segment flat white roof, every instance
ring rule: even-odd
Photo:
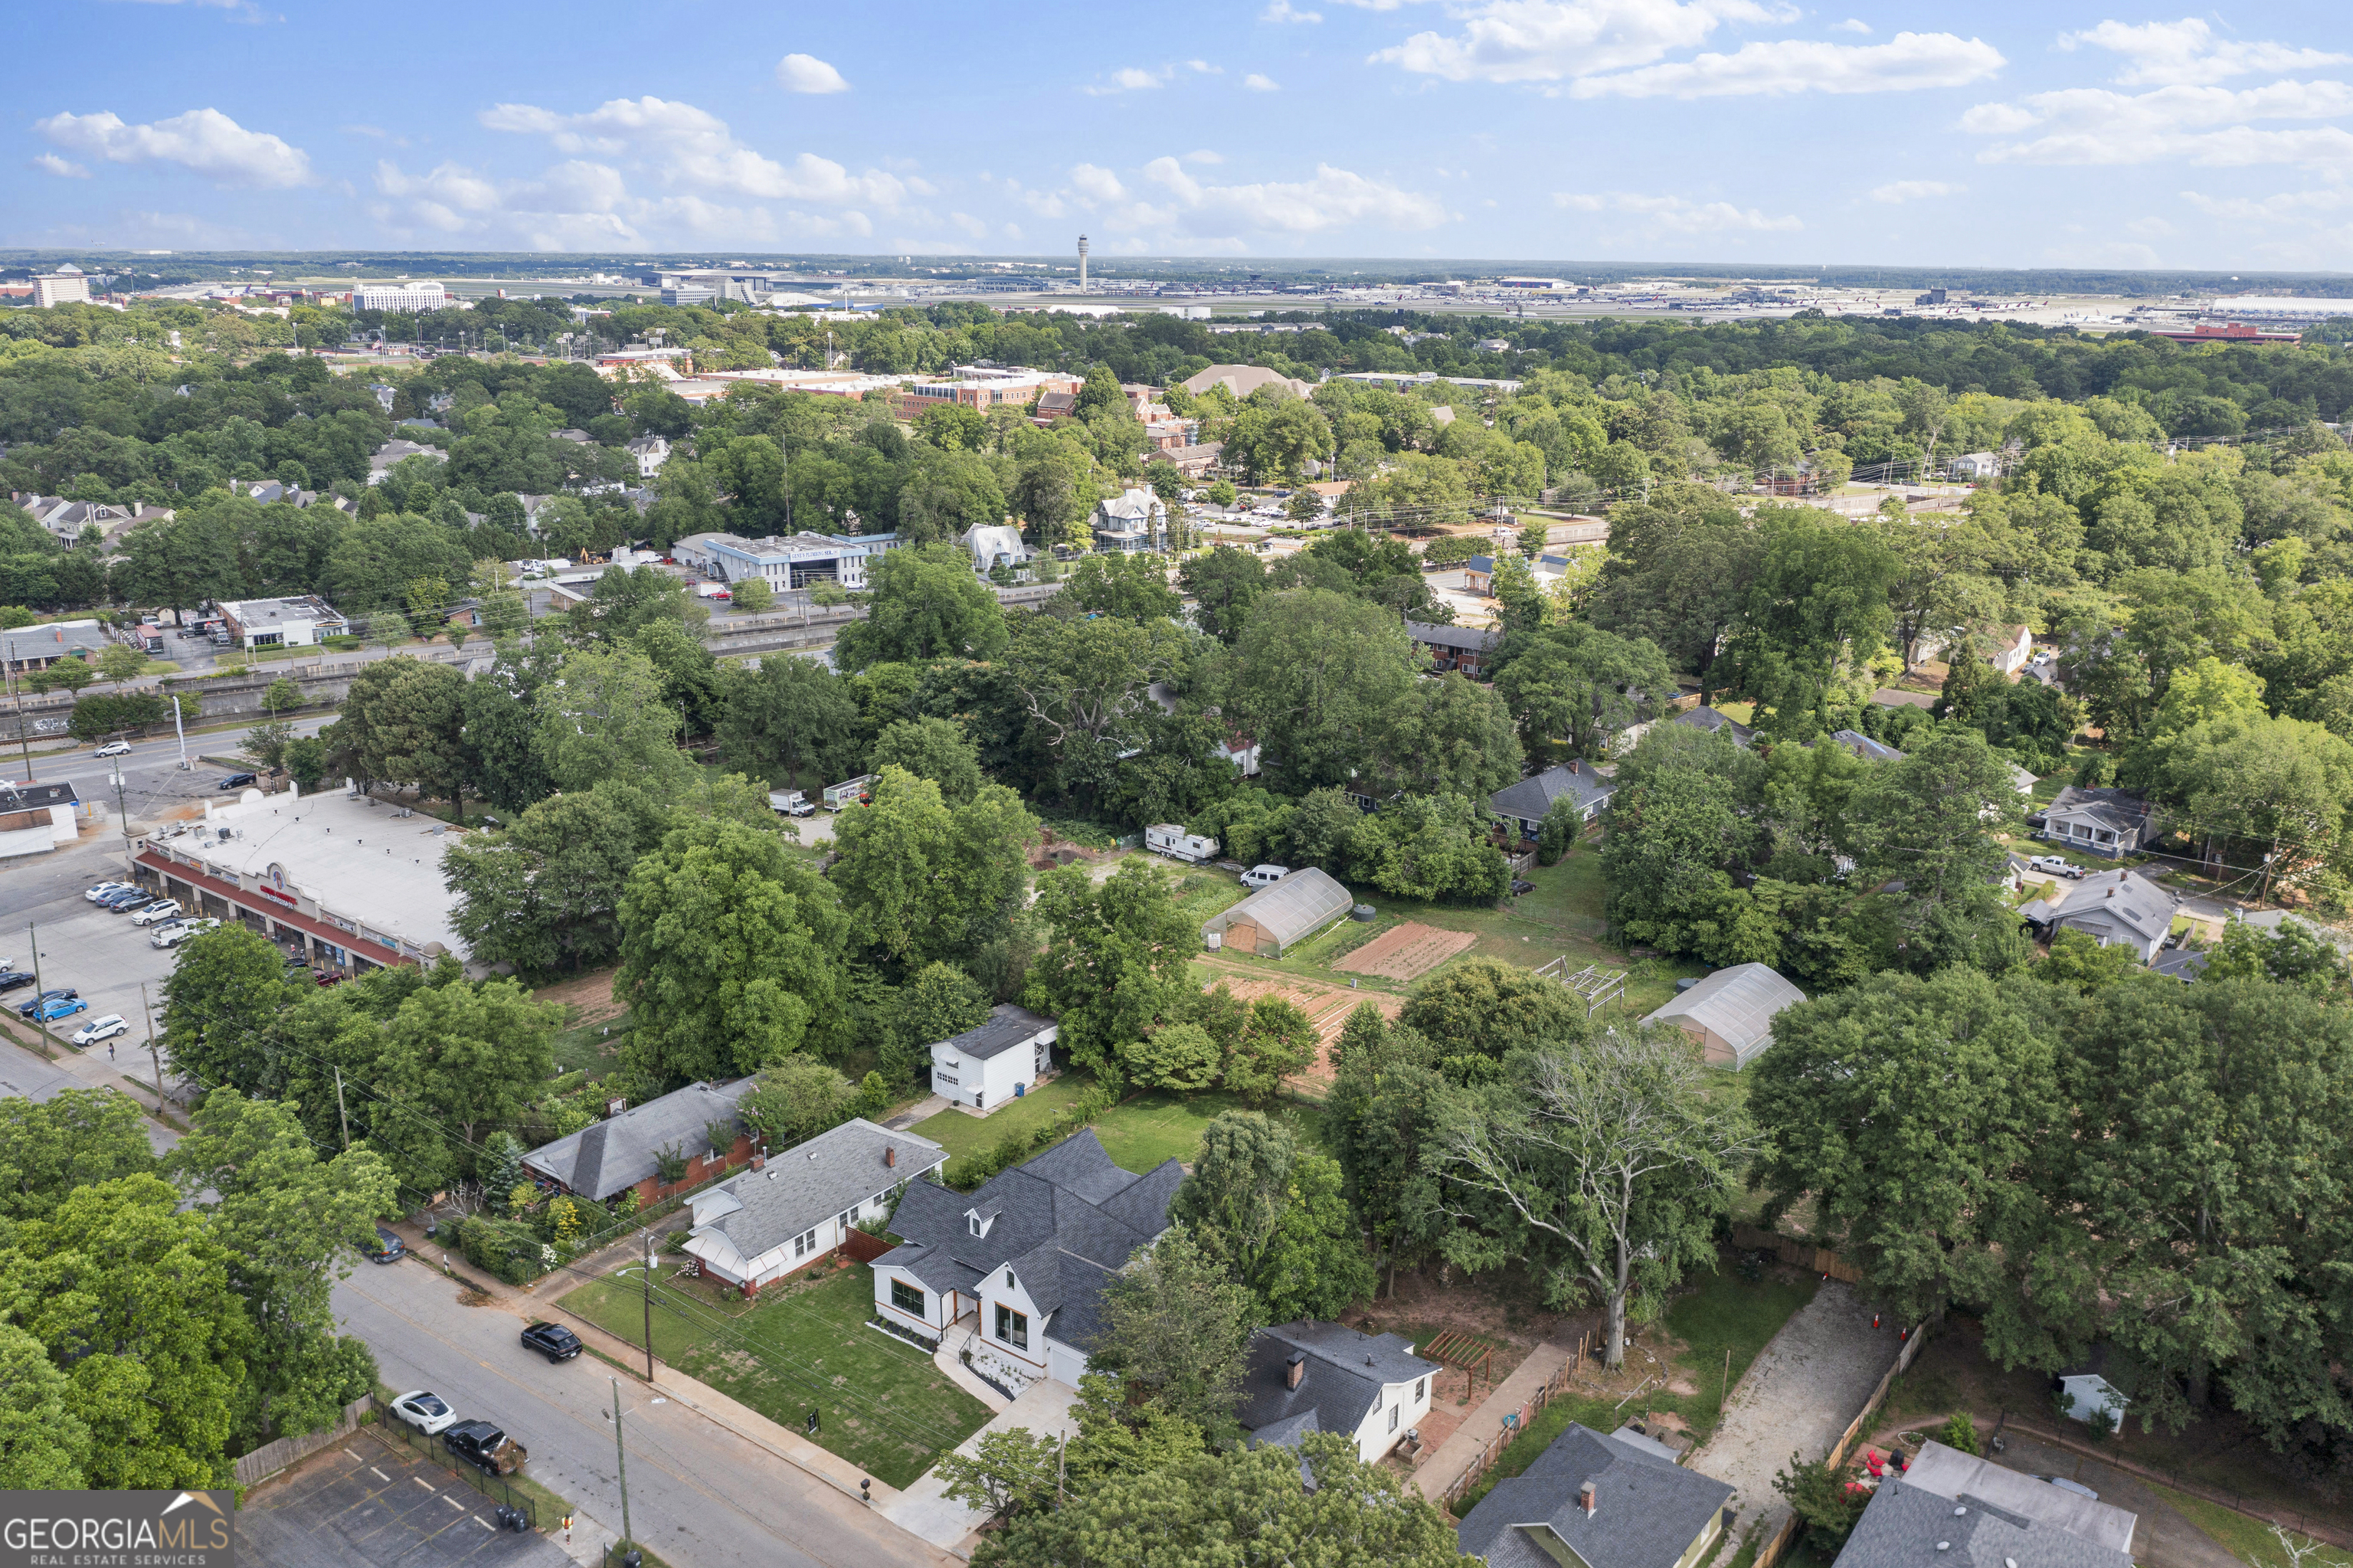
[[[457,901],[442,882],[443,852],[466,835],[427,816],[397,817],[396,806],[353,798],[332,787],[313,796],[276,795],[229,805],[164,843],[253,882],[267,878],[273,864],[281,868],[287,887],[317,903],[322,914],[339,915],[421,950],[436,943],[462,959],[468,954],[450,919]],[[221,842],[217,829],[231,828],[236,835]]]

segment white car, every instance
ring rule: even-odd
[[[70,1036],[71,1043],[79,1046],[87,1046],[128,1033],[127,1021],[121,1015],[107,1015],[94,1020]]]
[[[99,884],[86,890],[84,896],[88,902],[97,903],[118,893],[135,891],[135,884],[110,881]]]
[[[1271,886],[1289,874],[1289,868],[1276,864],[1262,863],[1242,874],[1240,880],[1244,885],[1256,889]]]
[[[104,758],[130,755],[132,749],[132,745],[126,740],[119,740],[100,747],[92,754],[97,758]]]
[[[164,899],[144,906],[132,915],[132,924],[142,927],[156,924],[177,917],[182,912],[182,906],[176,900]]]
[[[159,948],[173,948],[195,935],[216,928],[221,924],[217,918],[205,917],[195,919],[168,920],[153,928],[150,935],[151,946]]]
[[[416,1391],[401,1395],[392,1403],[392,1409],[397,1417],[427,1436],[437,1435],[454,1424],[458,1419],[453,1409],[430,1391]]]

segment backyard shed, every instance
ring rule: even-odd
[[[1783,1009],[1806,1001],[1804,994],[1778,972],[1762,963],[1746,963],[1715,971],[1649,1015],[1645,1021],[1671,1022],[1702,1046],[1705,1062],[1739,1070],[1771,1044],[1771,1019]]]
[[[1257,956],[1280,957],[1291,947],[1347,914],[1354,901],[1347,890],[1318,867],[1293,871],[1211,918],[1202,928],[1205,942],[1216,936],[1225,948]]]

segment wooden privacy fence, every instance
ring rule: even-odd
[[[853,1228],[846,1234],[839,1250],[856,1263],[871,1263],[892,1249],[892,1244],[881,1236]]]
[[[1895,1361],[1881,1378],[1857,1414],[1826,1455],[1825,1461],[1833,1470],[1843,1463],[1850,1449],[1883,1403],[1894,1380],[1910,1365],[1925,1337],[1923,1329],[1916,1328],[1908,1334]],[[1754,1568],[1771,1568],[1795,1540],[1802,1525],[1794,1514],[1786,1514],[1778,1530],[1759,1550]]]
[[[2024,1424],[2004,1410],[1996,1430],[2019,1433],[2032,1440],[2076,1454],[2270,1524],[2275,1524],[2339,1548],[2353,1549],[2353,1533],[2338,1523],[2147,1467],[2121,1456],[2111,1447],[2094,1447],[2078,1440]]]
[[[1567,1389],[1571,1378],[1588,1354],[1591,1333],[1582,1335],[1560,1368],[1519,1407],[1502,1415],[1499,1430],[1485,1443],[1464,1470],[1448,1486],[1442,1495],[1443,1505],[1451,1510],[1462,1496],[1495,1465],[1505,1449],[1529,1428],[1536,1415]]]
[[[353,1433],[373,1404],[373,1396],[364,1396],[344,1407],[337,1423],[327,1430],[279,1439],[237,1459],[235,1478],[240,1486],[250,1487]]]
[[[1862,1270],[1835,1253],[1806,1242],[1737,1223],[1731,1227],[1730,1239],[1735,1246],[1744,1250],[1769,1252],[1789,1266],[1809,1269],[1851,1284],[1861,1282]]]

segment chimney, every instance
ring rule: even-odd
[[[2105,892],[2105,896],[2109,898],[2114,898],[2117,887],[2111,885]]]
[[[1294,1351],[1286,1362],[1285,1383],[1288,1390],[1295,1391],[1300,1387],[1303,1378],[1304,1360],[1303,1351]]]
[[[884,1160],[885,1167],[895,1167],[896,1158],[895,1146],[886,1146]]]
[[[1577,1503],[1588,1518],[1591,1518],[1597,1510],[1597,1481],[1593,1478],[1588,1478],[1580,1484],[1577,1496]]]
[[[1568,771],[1573,775],[1578,775],[1581,770],[1580,759],[1571,758],[1567,764]]]
[[[752,1171],[758,1171],[764,1170],[765,1161],[764,1154],[755,1152],[750,1158],[749,1166]]]

